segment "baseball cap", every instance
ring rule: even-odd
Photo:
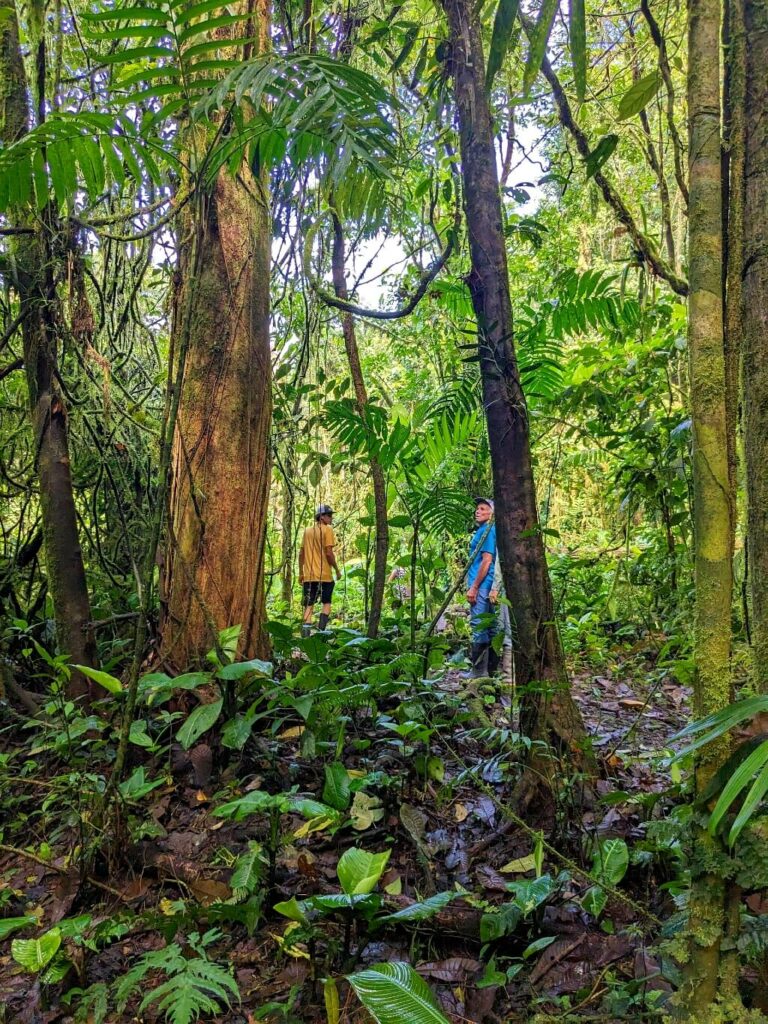
[[[318,518],[323,515],[333,515],[333,509],[329,506],[325,504],[320,504],[317,508],[315,517]]]
[[[495,508],[494,501],[489,498],[481,496],[474,497],[474,503],[476,506],[480,504],[487,504],[493,511]]]

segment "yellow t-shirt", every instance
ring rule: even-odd
[[[304,580],[310,582],[329,582],[333,579],[331,566],[328,561],[326,548],[335,546],[336,540],[332,526],[318,523],[304,531],[302,547],[304,553],[303,572]]]

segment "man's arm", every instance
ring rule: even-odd
[[[336,573],[337,579],[341,579],[341,571],[335,557],[333,545],[326,545],[325,549],[327,562]]]
[[[470,602],[475,603],[479,589],[489,572],[493,561],[493,555],[489,552],[482,552],[481,561],[476,578],[474,582],[467,592],[467,597]]]

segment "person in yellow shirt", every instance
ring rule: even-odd
[[[321,613],[319,617],[319,629],[326,630],[331,612],[331,604],[334,587],[333,572],[339,580],[342,574],[334,553],[336,539],[332,525],[333,511],[328,505],[322,504],[318,507],[315,517],[315,524],[304,531],[301,547],[299,553],[299,579],[303,589],[303,620],[302,635],[309,635],[312,622],[314,606],[320,597],[321,603]]]

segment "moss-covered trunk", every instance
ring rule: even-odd
[[[743,300],[743,384],[745,451],[748,499],[748,536],[752,605],[752,631],[756,680],[761,692],[768,693],[768,118],[768,0],[744,0],[747,39],[746,134],[746,183],[744,229]]]
[[[689,326],[688,333],[693,453],[695,547],[695,584],[694,681],[696,713],[704,716],[725,707],[731,700],[731,625],[733,532],[734,526],[725,350],[723,288],[724,283],[721,138],[721,72],[720,49],[721,9],[719,0],[690,0],[688,32],[689,186]],[[690,904],[690,957],[685,985],[681,993],[685,1016],[703,1017],[719,993],[721,938],[725,925],[725,883],[716,866],[723,853],[719,840],[710,836],[703,824],[695,827]],[[727,753],[727,742],[706,748],[696,767],[696,788],[700,793]]]
[[[68,420],[65,400],[58,383],[57,353],[61,322],[57,293],[52,238],[59,229],[52,206],[45,206],[41,214],[27,216],[24,211],[14,211],[15,226],[30,232],[17,235],[11,248],[12,281],[19,298],[23,349],[35,449],[47,579],[53,603],[59,649],[69,655],[72,663],[94,667],[97,660],[86,577],[80,542],[68,447]],[[26,76],[19,44],[19,33],[15,5],[6,6],[0,24],[0,140],[7,145],[21,138],[29,128],[29,106]],[[72,697],[88,697],[90,684],[80,672],[72,672],[68,691]]]
[[[174,301],[174,348],[181,351],[183,335],[189,343],[174,443],[162,620],[162,653],[172,664],[183,666],[195,662],[214,645],[217,630],[241,624],[239,651],[246,656],[266,653],[264,590],[264,554],[270,474],[271,358],[269,339],[269,296],[271,221],[265,176],[255,177],[244,163],[236,177],[222,169],[193,222],[188,217],[182,222]],[[261,0],[253,8],[253,33],[265,49],[268,38],[268,4]]]
[[[547,740],[570,752],[575,761],[581,761],[586,730],[569,690],[561,644],[554,620],[552,593],[539,521],[531,459],[528,415],[518,371],[513,342],[513,321],[491,112],[485,88],[485,69],[476,4],[471,0],[442,0],[449,24],[450,53],[460,137],[465,212],[471,257],[469,283],[478,330],[478,345],[496,501],[497,534],[506,590],[514,619],[516,676],[523,693],[530,682],[538,682],[549,689],[550,696],[526,694],[522,717],[529,735]]]

